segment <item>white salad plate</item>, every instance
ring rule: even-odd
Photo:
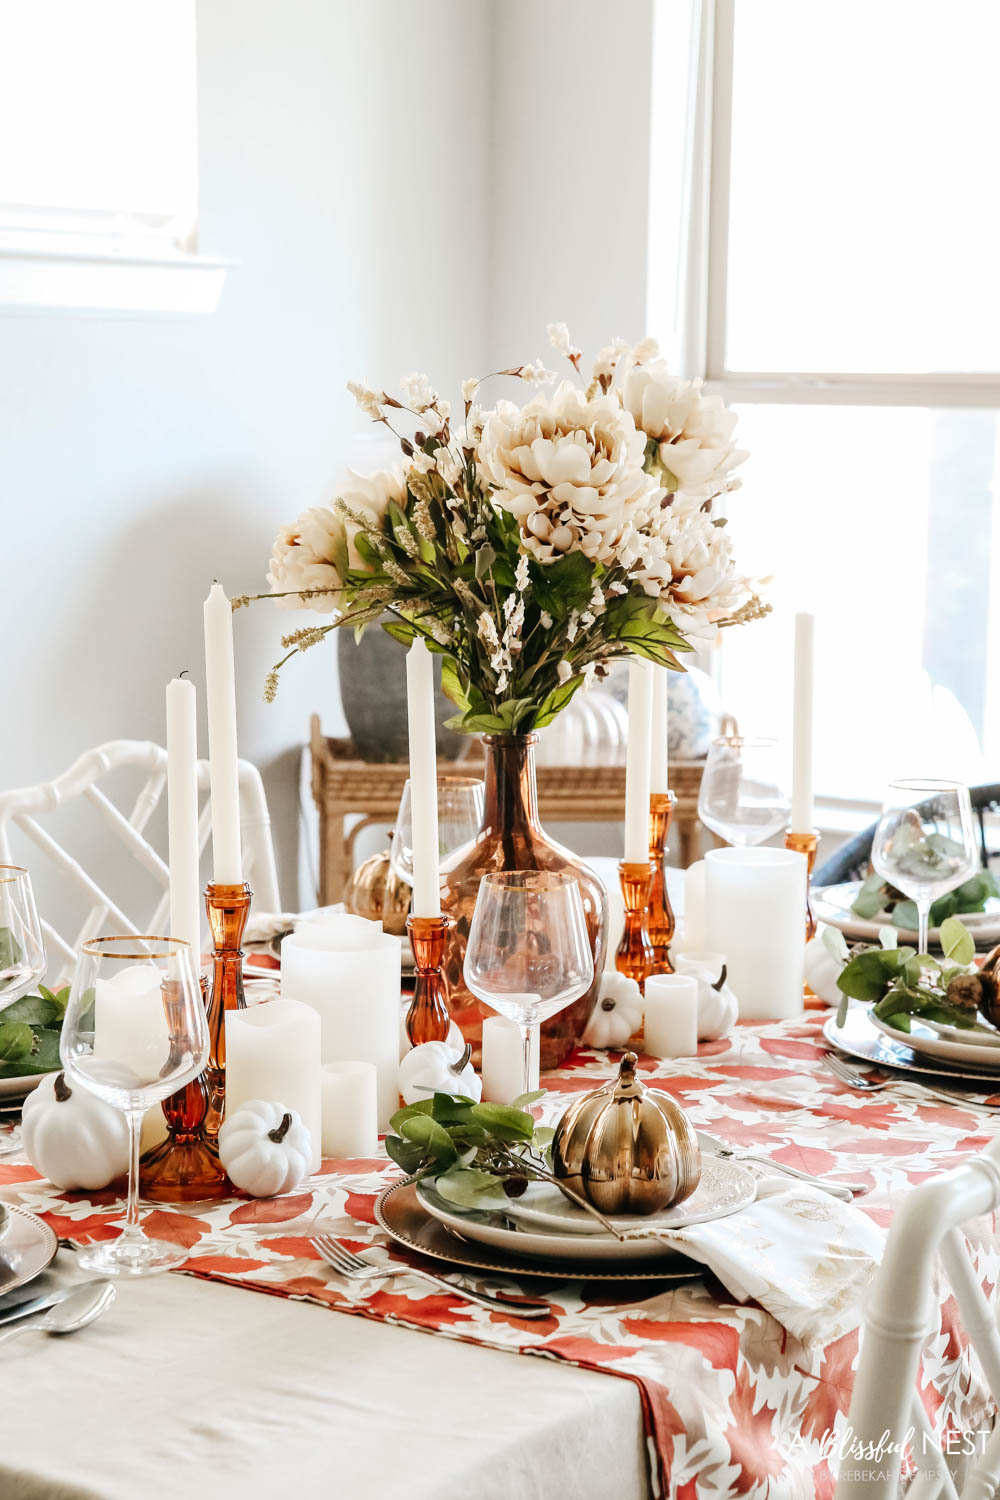
[[[843,1027],[838,1026],[836,1016],[829,1016],[824,1025],[822,1033],[831,1046],[848,1055],[884,1067],[933,1076],[946,1082],[968,1085],[979,1085],[978,1092],[986,1096],[994,1095],[1000,1075],[1000,1057],[992,1055],[988,1067],[981,1067],[955,1060],[946,1060],[918,1052],[911,1046],[911,1038],[901,1033],[879,1028],[874,1024],[869,1005],[852,1004],[848,1011]]]
[[[992,1070],[995,1075],[1000,1075],[1000,1050],[995,1043],[987,1042],[981,1044],[956,1040],[943,1036],[924,1024],[915,1016],[910,1017],[911,1030],[907,1033],[892,1027],[872,1012],[870,1018],[872,1025],[886,1036],[912,1049],[915,1053],[955,1064],[974,1065],[979,1068]]]
[[[880,927],[893,925],[885,913],[874,919],[861,918],[850,909],[861,888],[860,880],[827,886],[813,887],[812,894],[813,910],[817,920],[840,929],[848,937],[858,940],[877,942]],[[988,947],[1000,941],[1000,898],[990,897],[983,912],[960,914],[959,919],[974,937],[977,947]],[[916,943],[918,938],[916,930],[897,928],[900,943]],[[929,929],[929,943],[936,946],[941,942],[939,928]]]
[[[546,1184],[531,1184],[522,1198],[507,1200],[485,1209],[465,1210],[446,1202],[427,1180],[417,1184],[417,1199],[424,1209],[453,1233],[462,1238],[524,1256],[570,1262],[646,1261],[660,1259],[675,1252],[658,1237],[689,1224],[723,1218],[747,1206],[756,1198],[756,1179],[747,1169],[732,1162],[703,1158],[703,1175],[695,1194],[676,1208],[648,1216],[614,1216],[623,1233],[640,1232],[646,1237],[621,1241],[585,1212],[566,1202],[567,1214],[561,1213],[549,1195],[562,1200],[559,1190]]]

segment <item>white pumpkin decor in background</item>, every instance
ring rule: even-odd
[[[412,1045],[407,1034],[405,1024],[406,1018],[411,1002],[411,997],[405,996],[400,1011],[400,1060],[412,1049]],[[461,1052],[465,1045],[464,1036],[456,1023],[452,1020],[446,1040],[446,1045]]]
[[[25,1153],[32,1167],[62,1190],[100,1190],[127,1173],[129,1162],[129,1131],[125,1115],[83,1087],[68,1085],[63,1072],[45,1075],[25,1100],[22,1113],[22,1137]]]
[[[844,997],[836,982],[850,956],[846,941],[840,929],[824,926],[807,944],[805,950],[805,981],[815,996],[829,1005],[837,1006]]]
[[[613,970],[606,970],[602,978],[598,1001],[592,1013],[583,1038],[584,1044],[597,1049],[620,1049],[626,1047],[631,1037],[641,1028],[643,1020],[643,996],[636,981]]]
[[[312,1153],[311,1134],[296,1111],[287,1109],[280,1103],[251,1099],[238,1107],[232,1115],[225,1118],[218,1135],[220,1161],[234,1185],[254,1197],[271,1197],[293,1189],[309,1176]]]
[[[539,731],[535,762],[539,766],[603,766],[624,764],[628,732],[628,712],[614,695],[598,687],[578,694],[550,725]]]
[[[677,954],[674,959],[676,973],[694,978],[698,985],[698,1040],[714,1040],[727,1035],[736,1023],[738,1012],[738,998],[727,981],[727,970],[724,955],[713,952],[696,951]]]
[[[398,1077],[399,1091],[407,1105],[430,1099],[435,1092],[462,1095],[479,1102],[482,1095],[482,1082],[470,1063],[472,1047],[463,1041],[457,1046],[438,1041],[425,1043],[411,1049],[401,1060]]]

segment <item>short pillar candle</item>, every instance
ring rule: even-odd
[[[692,1057],[698,1052],[698,983],[693,977],[677,974],[650,975],[646,982],[644,1012],[644,1052],[660,1058]]]
[[[324,1157],[355,1159],[375,1155],[378,1143],[377,1106],[377,1076],[374,1064],[362,1061],[341,1061],[324,1063],[321,1072],[322,1112],[322,1149]]]

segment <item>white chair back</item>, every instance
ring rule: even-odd
[[[164,932],[169,910],[169,873],[167,864],[144,833],[166,787],[167,751],[152,742],[117,740],[83,753],[67,770],[50,782],[0,793],[0,862],[26,864],[25,857],[16,858],[10,834],[16,828],[86,903],[86,914],[75,940],[64,935],[40,912],[48,952],[50,980],[63,967],[74,962],[77,948],[109,921],[122,933]],[[80,798],[97,811],[103,829],[114,836],[125,854],[150,877],[158,891],[152,914],[129,915],[96,878],[41,825],[39,819]],[[255,902],[261,910],[280,911],[269,814],[260,773],[249,762],[238,762],[245,878],[254,886]],[[122,811],[98,783],[123,767],[146,773],[146,779],[127,813]],[[205,795],[199,819],[199,850],[203,852],[211,832],[210,799]],[[199,793],[207,794],[209,783],[208,762],[198,762]],[[102,846],[101,856],[106,866],[106,852]]]
[[[967,1334],[995,1402],[1000,1400],[1000,1339],[996,1316],[984,1294],[960,1225],[1000,1208],[1000,1138],[967,1163],[911,1190],[903,1199],[893,1219],[864,1320],[860,1355],[848,1420],[851,1451],[840,1457],[835,1500],[892,1500],[898,1493],[902,1457],[890,1444],[901,1444],[912,1427],[911,1454],[917,1470],[907,1489],[907,1500],[960,1500],[987,1500],[997,1494],[1000,1481],[1000,1425],[967,1463],[961,1489],[957,1488],[944,1454],[935,1442],[916,1384],[924,1339],[937,1326],[940,1299],[935,1276],[939,1253]]]

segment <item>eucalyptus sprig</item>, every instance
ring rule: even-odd
[[[967,928],[956,917],[947,917],[941,924],[940,932],[944,961],[927,954],[918,954],[912,946],[897,946],[895,929],[886,926],[880,930],[881,947],[863,945],[849,951],[841,933],[828,927],[822,938],[827,948],[845,964],[836,982],[843,995],[837,1018],[839,1027],[845,1023],[849,997],[872,1004],[873,1014],[898,1031],[909,1032],[911,1015],[969,1030],[981,1028],[980,1012],[990,1022],[997,1020],[997,986],[993,977],[975,970],[975,942]]]

